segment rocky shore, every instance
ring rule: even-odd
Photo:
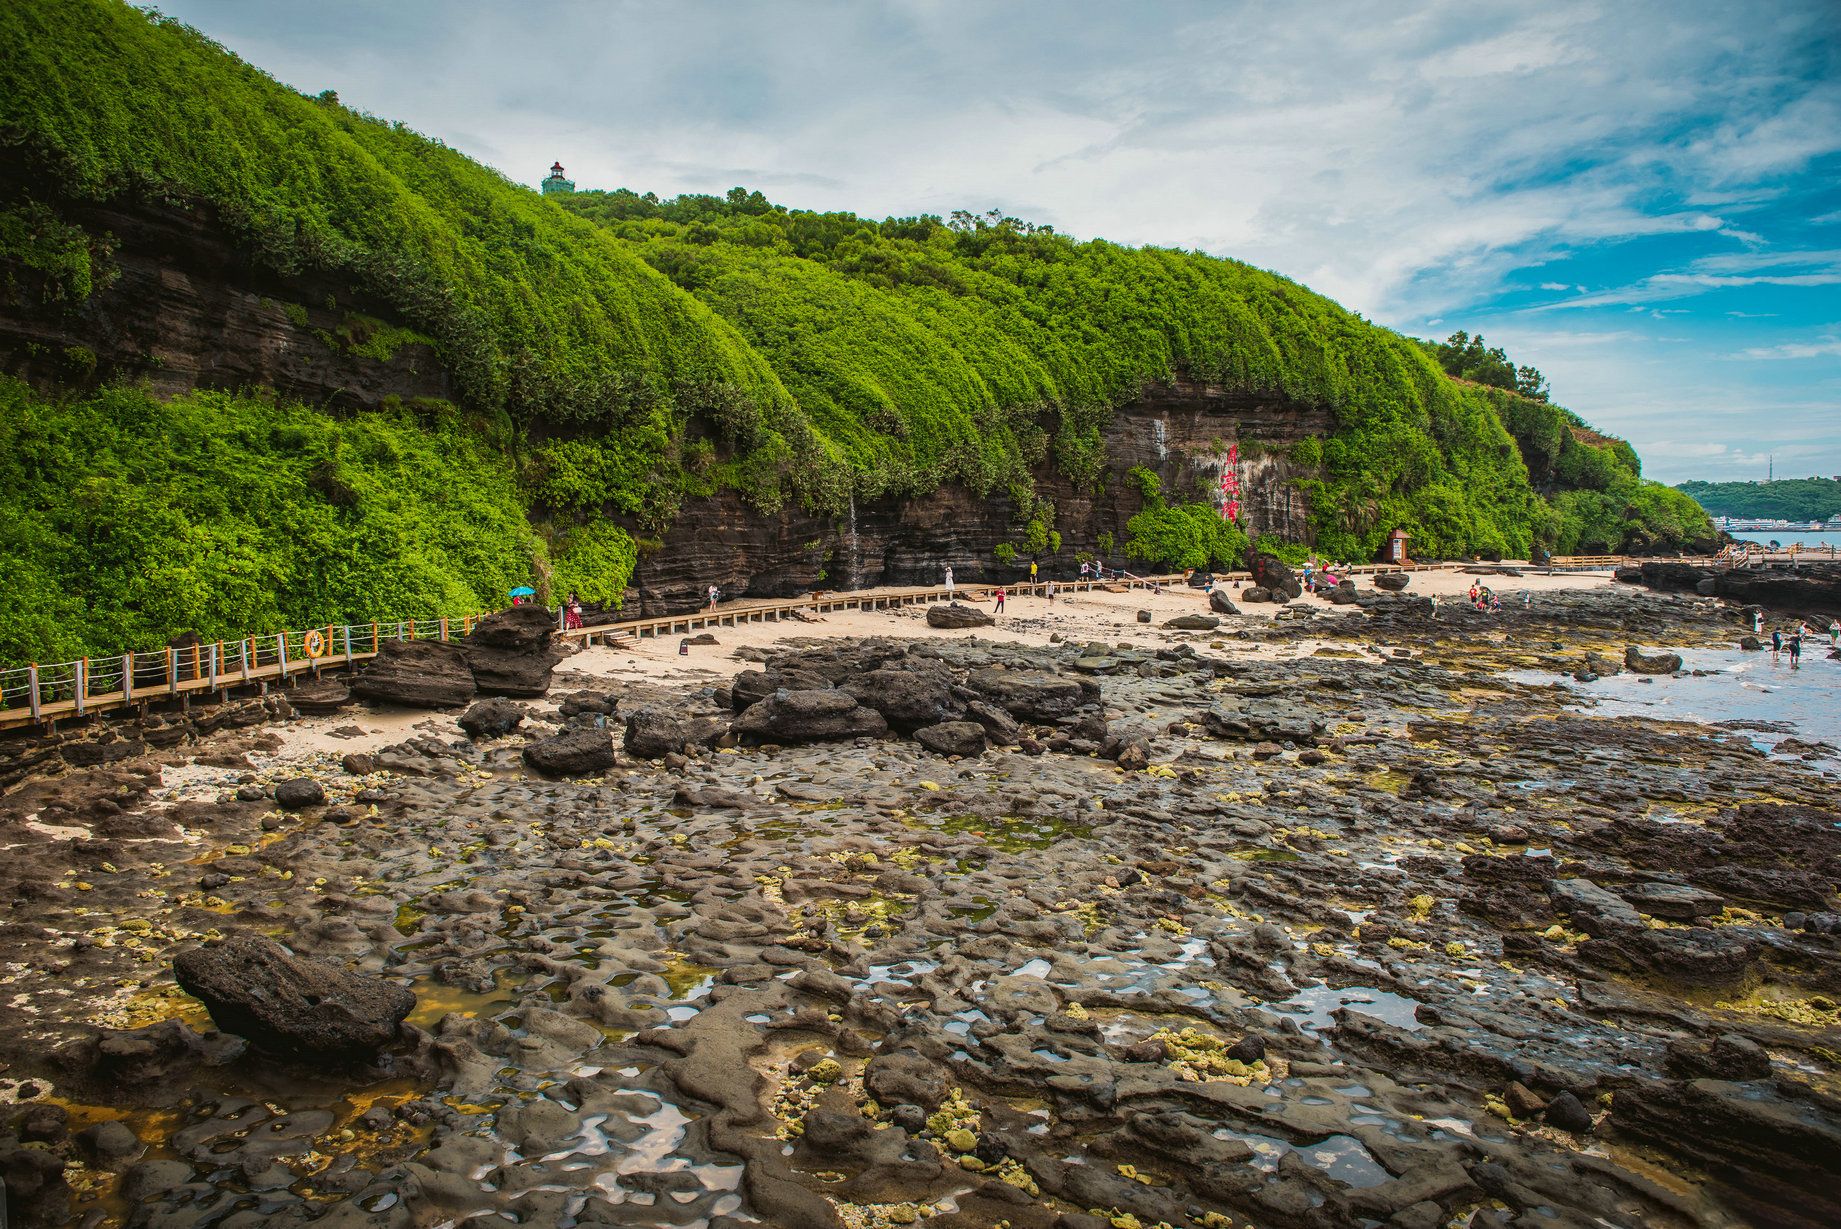
[[[1757,728],[1592,715],[1566,679],[1678,668],[1667,654],[1738,641],[1736,606],[1624,587],[1550,593],[1492,616],[1364,584],[1338,603],[1158,618],[1101,642],[1013,643],[984,627],[743,647],[741,669],[704,682],[595,677],[516,627],[435,662],[386,661],[350,689],[431,706],[376,735],[333,696],[328,716],[200,731],[89,764],[48,756],[0,797],[0,887],[13,903],[0,931],[0,1169],[18,1225],[411,1226],[444,1224],[1041,1227],[1819,1226],[1841,1222],[1841,837],[1836,748]]]

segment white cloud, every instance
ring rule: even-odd
[[[1749,348],[1740,352],[1738,357],[1749,359],[1774,360],[1779,359],[1804,359],[1822,357],[1841,357],[1841,334],[1831,333],[1812,341],[1779,343],[1771,346]]]
[[[161,0],[162,7],[303,90],[337,87],[345,101],[442,138],[527,183],[560,157],[580,185],[718,193],[739,182],[795,207],[901,215],[995,206],[1080,236],[1204,249],[1281,271],[1382,323],[1480,327],[1478,307],[1542,267],[1544,293],[1567,296],[1539,309],[1639,306],[1645,311],[1721,288],[1836,285],[1841,265],[1769,246],[1784,241],[1762,217],[1792,174],[1841,149],[1841,71],[1837,71],[1833,1],[1557,0],[1542,4],[1440,0],[1389,9],[1351,0],[1298,5],[1277,0],[1068,0],[1056,7],[925,0],[785,0],[755,5],[693,0],[657,5],[532,1],[518,6],[370,0]],[[1770,400],[1731,382],[1708,401],[1682,358],[1637,360],[1633,346],[1549,341],[1544,358],[1509,350],[1552,376],[1560,399],[1651,452],[1700,412],[1709,429],[1728,430],[1728,408]],[[1566,260],[1636,238],[1670,236],[1741,249],[1702,261],[1600,276]]]

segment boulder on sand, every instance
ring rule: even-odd
[[[376,655],[351,682],[352,693],[368,700],[409,707],[438,709],[460,707],[472,701],[476,694],[473,672],[457,643],[434,640],[419,641],[385,640]]]
[[[296,956],[267,938],[246,936],[210,943],[179,955],[173,966],[178,985],[205,1004],[219,1030],[244,1037],[257,1047],[273,1053],[319,1058],[363,1058],[373,1055],[397,1039],[400,1024],[417,1002],[410,990],[382,979]]]
[[[1318,590],[1331,604],[1340,605],[1347,605],[1355,603],[1358,599],[1355,585],[1352,579],[1341,579],[1333,588]]]
[[[751,706],[738,717],[733,727],[737,736],[745,741],[789,744],[841,740],[887,733],[888,723],[876,709],[861,705],[847,692],[835,689],[780,691]]]
[[[1241,600],[1250,603],[1263,603],[1275,600],[1271,591],[1261,586],[1254,585],[1240,591]]]
[[[548,690],[553,670],[561,658],[553,646],[555,616],[542,605],[525,604],[498,611],[482,619],[465,638],[458,643],[472,671],[477,689],[481,694],[521,698],[542,697]]]
[[[1221,620],[1214,615],[1186,614],[1167,619],[1162,625],[1165,629],[1180,630],[1210,631],[1219,627]]]
[[[611,736],[605,729],[591,726],[569,728],[558,735],[527,745],[522,752],[525,763],[538,772],[552,776],[579,776],[602,772],[614,766],[615,760]]]
[[[1632,645],[1626,648],[1624,659],[1624,666],[1634,673],[1650,675],[1672,674],[1680,671],[1683,666],[1683,658],[1677,653],[1644,654],[1638,646]]]
[[[287,691],[287,699],[296,711],[304,715],[323,715],[333,713],[350,703],[352,698],[348,682],[329,676],[308,681]]]
[[[1250,563],[1250,570],[1256,585],[1270,591],[1276,600],[1293,600],[1303,595],[1302,583],[1290,567],[1274,556],[1262,552],[1254,555]]]
[[[1236,616],[1242,614],[1226,590],[1218,588],[1211,591],[1209,598],[1209,606],[1211,611],[1219,615]]]
[[[1408,588],[1411,578],[1409,574],[1404,572],[1379,573],[1372,579],[1375,587],[1391,592],[1401,592]]]
[[[461,728],[469,737],[476,739],[502,737],[512,732],[522,721],[525,715],[521,707],[502,698],[491,698],[473,703],[457,721]]]
[[[953,602],[944,605],[934,604],[928,607],[926,619],[929,627],[940,629],[959,629],[992,626],[995,622],[994,617],[980,608]]]

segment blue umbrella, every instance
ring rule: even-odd
[[[528,586],[520,586],[510,590],[508,596],[512,597],[535,596],[535,590]]]

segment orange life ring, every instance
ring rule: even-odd
[[[324,635],[318,630],[309,630],[303,636],[303,649],[307,657],[311,659],[316,659],[324,655],[326,651],[326,643]]]

